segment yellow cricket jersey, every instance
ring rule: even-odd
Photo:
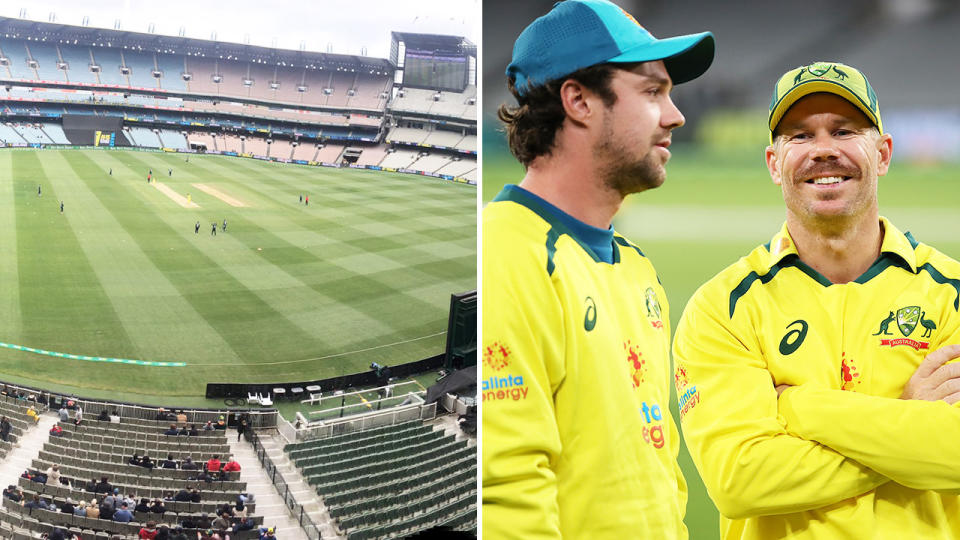
[[[619,235],[612,234],[612,263],[604,262],[566,226],[549,203],[515,186],[509,186],[483,211],[482,475],[483,533],[484,539],[683,539],[688,536],[682,520],[686,501],[686,485],[676,462],[680,439],[668,409],[670,371],[668,304],[653,267],[638,248]]]
[[[880,257],[863,276],[848,284],[833,284],[801,261],[785,226],[772,240],[717,275],[695,293],[684,312],[674,340],[675,376],[683,430],[691,455],[721,515],[720,527],[723,539],[960,539],[960,418],[960,410],[943,402],[897,400],[924,357],[943,345],[960,343],[960,263],[898,231],[888,220],[881,218],[884,235]],[[795,385],[778,398],[775,384]]]

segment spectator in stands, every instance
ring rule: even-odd
[[[198,529],[207,529],[211,528],[212,520],[206,512],[202,512],[199,517],[194,520],[194,527]]]
[[[120,496],[116,497],[119,504],[126,505],[129,509],[133,509],[136,505],[136,495],[132,493],[128,493],[127,495],[122,497]]]
[[[181,410],[176,412],[176,420],[178,424],[185,427],[187,422],[187,416],[183,410]]]
[[[116,522],[127,523],[133,520],[133,514],[129,511],[126,503],[122,503],[119,510],[118,510],[113,513],[112,520]]]
[[[187,456],[181,465],[180,469],[187,470],[198,470],[198,465],[191,460],[193,459],[189,456]]]
[[[162,499],[156,498],[158,499],[154,499],[153,503],[150,507],[150,512],[155,513],[162,514],[166,512],[167,510]]]
[[[199,434],[198,430],[194,424],[191,424],[189,429],[186,433],[187,435],[192,436],[198,436]]]
[[[215,429],[212,422],[208,420],[205,425],[204,424],[203,430],[207,431],[211,431]]]
[[[108,477],[104,476],[100,478],[100,482],[97,484],[96,491],[98,493],[113,493],[114,489],[112,485],[108,481]]]
[[[150,455],[145,455],[141,463],[141,466],[148,469],[152,469],[156,466],[156,462],[153,461],[149,456]]]
[[[234,459],[232,459],[224,465],[222,470],[225,472],[241,471],[241,467],[239,463]]]
[[[105,422],[110,421],[110,416],[107,410],[103,409],[100,413],[97,420]]]
[[[150,512],[149,500],[146,498],[141,498],[139,502],[134,509],[135,512]]]
[[[97,519],[101,517],[101,513],[95,497],[88,504],[86,508],[86,517]]]
[[[167,458],[161,463],[161,468],[168,469],[177,469],[177,462],[173,458],[173,454],[168,454]]]
[[[174,498],[174,501],[183,502],[189,502],[191,499],[191,495],[187,488],[185,487],[179,491]]]
[[[68,497],[64,503],[60,507],[60,512],[67,514],[73,514],[75,509],[74,502],[73,504],[72,498]]]
[[[214,474],[216,473],[211,473],[207,471],[200,471],[198,475],[192,480],[201,481],[206,483],[210,483],[214,481]]]
[[[4,441],[8,441],[9,434],[11,430],[11,424],[5,415],[0,418],[0,437]]]
[[[28,409],[26,413],[34,422],[35,424],[39,423],[40,417],[39,419],[39,414],[36,408],[32,405],[28,408]]]
[[[132,456],[128,462],[129,464],[138,466],[142,466],[143,460],[144,459],[139,456],[138,452],[134,452]]]
[[[201,501],[201,495],[199,491],[195,488],[192,488],[190,494],[190,501],[196,503],[200,503]]]
[[[86,485],[84,488],[85,491],[95,493],[97,490],[97,483],[96,479],[91,479]]]
[[[248,513],[246,505],[243,500],[238,500],[235,504],[232,512],[233,516],[243,519],[247,517]]]
[[[218,430],[225,430],[227,426],[226,427],[226,423],[224,415],[220,415],[215,425],[215,429]]]
[[[260,534],[259,536],[259,540],[275,540],[275,531],[274,527],[261,527],[259,530]]]
[[[165,435],[179,435],[181,431],[177,428],[176,424],[170,424],[170,428],[163,433]]]
[[[175,416],[171,413],[163,408],[159,408],[157,415],[157,420],[174,420]]]
[[[59,484],[60,474],[58,465],[54,464],[46,470],[47,481],[44,483],[47,485],[51,485],[55,486]]]
[[[142,540],[155,540],[158,533],[156,527],[156,523],[153,521],[148,521],[144,527],[140,529],[139,534],[139,538]]]
[[[112,493],[104,497],[99,506],[100,514],[102,519],[111,519],[115,510],[118,506],[116,496]]]
[[[221,467],[221,463],[219,459],[219,455],[214,455],[211,459],[206,462],[205,470],[212,472],[216,472],[219,471]]]
[[[170,540],[189,540],[188,536],[184,532],[182,526],[178,525],[175,528],[171,536]]]
[[[35,508],[48,509],[48,506],[45,500],[39,497],[39,495],[34,495],[31,500],[27,502],[24,506],[26,508],[31,509]]]
[[[63,431],[62,427],[58,424],[55,424],[50,430],[50,432],[49,432],[51,436],[59,437],[63,435]]]
[[[69,419],[69,412],[66,407],[63,403],[58,411],[59,419],[60,422],[67,422]]]
[[[170,540],[170,536],[171,536],[169,528],[165,525],[160,525],[158,529],[158,533],[154,540]]]
[[[86,517],[87,515],[87,505],[82,501],[78,501],[74,509],[73,514],[77,516]]]
[[[12,500],[19,503],[22,499],[22,493],[14,485],[10,485],[5,489],[3,491],[3,496]]]
[[[211,527],[218,530],[227,530],[231,528],[230,518],[229,514],[223,513],[225,514],[220,514],[217,518],[212,521]]]
[[[83,416],[83,412],[82,408],[78,403],[76,406],[75,412],[75,416],[74,421],[75,425],[79,426],[82,420]]]
[[[237,439],[238,443],[240,441],[243,434],[247,428],[247,421],[243,420],[237,424]]]

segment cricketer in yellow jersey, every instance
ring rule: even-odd
[[[680,320],[674,342],[675,376],[684,435],[697,468],[721,514],[721,532],[723,539],[906,539],[960,539],[960,412],[954,404],[960,399],[960,364],[946,363],[960,354],[960,264],[899,230],[878,214],[877,181],[888,170],[893,146],[891,135],[884,134],[876,95],[860,70],[838,63],[819,62],[786,72],[776,85],[770,111],[771,144],[765,154],[773,182],[781,186],[786,206],[786,224],[771,240],[717,275],[694,294]]]
[[[657,40],[622,9],[604,0],[567,0],[530,24],[517,39],[507,73],[509,86],[520,106],[500,108],[512,151],[528,170],[519,186],[507,186],[483,212],[482,355],[482,531],[485,539],[615,539],[634,538],[685,539],[686,485],[676,461],[680,438],[668,410],[670,372],[668,303],[653,266],[636,246],[614,232],[610,223],[626,195],[659,186],[664,181],[672,130],[685,122],[669,96],[673,86],[699,77],[713,61],[714,41],[709,33]]]

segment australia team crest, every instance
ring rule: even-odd
[[[890,327],[895,321],[897,329],[902,337],[881,338],[880,345],[893,347],[901,345],[906,345],[916,350],[929,349],[929,341],[920,341],[910,337],[917,329],[918,325],[924,329],[918,337],[921,340],[931,338],[933,331],[937,329],[936,323],[926,317],[926,312],[918,305],[902,307],[895,311],[891,311],[879,324],[879,329],[873,336],[896,336]]]

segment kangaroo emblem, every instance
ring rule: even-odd
[[[837,74],[839,76],[840,80],[845,80],[848,76],[849,75],[839,69],[834,65],[832,68]]]
[[[925,332],[920,336],[923,338],[932,336],[932,331],[937,328],[936,324],[932,321],[924,318],[925,316],[925,311],[921,313],[920,324],[925,328]]]
[[[795,85],[799,83],[802,77],[806,70],[805,68],[802,68],[798,74],[796,76],[793,82],[794,84]]]
[[[886,335],[892,335],[888,330],[890,323],[894,321],[896,317],[893,311],[890,311],[888,317],[883,320],[880,325],[880,328],[877,333],[871,335],[875,336],[881,334]]]

